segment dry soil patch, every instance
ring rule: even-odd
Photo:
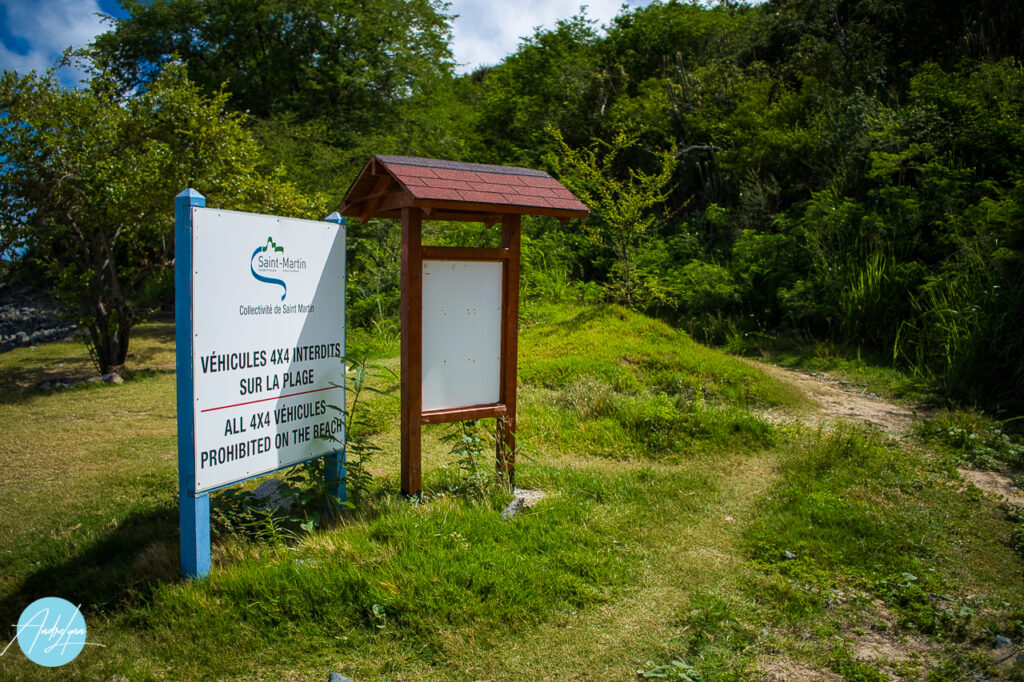
[[[913,424],[924,416],[919,410],[895,404],[871,394],[859,391],[847,382],[819,373],[806,373],[751,360],[746,360],[767,374],[782,382],[797,386],[819,406],[816,410],[796,412],[773,409],[763,415],[772,422],[794,420],[814,426],[825,426],[838,420],[849,420],[869,425],[895,436],[904,436]]]
[[[962,476],[984,492],[1010,503],[1024,507],[1024,492],[1015,486],[1011,477],[997,472],[966,469],[957,469]]]

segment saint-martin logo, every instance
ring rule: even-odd
[[[293,258],[286,256],[284,246],[277,244],[272,236],[268,236],[265,244],[258,246],[252,254],[250,261],[250,267],[252,275],[257,281],[282,287],[281,301],[285,300],[287,293],[287,285],[282,276],[291,273],[301,272],[306,269],[307,265],[306,261],[300,258]]]

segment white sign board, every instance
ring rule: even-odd
[[[500,399],[502,295],[503,263],[498,262],[423,260],[422,288],[422,411],[428,411],[498,403]]]
[[[195,492],[210,490],[340,450],[343,424],[342,414],[329,406],[344,408],[345,232],[338,224],[192,207],[192,278]]]

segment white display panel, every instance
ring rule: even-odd
[[[330,406],[344,407],[345,231],[337,224],[193,207],[192,224],[193,273],[192,278],[195,492],[205,491],[330,453],[342,447],[328,436],[342,437],[342,414]]]
[[[422,411],[428,411],[497,403],[500,399],[502,298],[503,262],[423,260],[422,288]]]

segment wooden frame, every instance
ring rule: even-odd
[[[518,346],[521,222],[521,214],[511,214],[502,216],[502,238],[501,247],[511,254],[506,262],[503,300],[502,367],[501,392],[506,411],[505,415],[498,418],[498,467],[508,476],[510,483],[514,486],[516,444],[515,438],[517,414]]]
[[[514,483],[519,300],[521,220],[520,214],[501,215],[502,232],[500,248],[436,247],[422,245],[422,211],[413,207],[402,208],[401,277],[401,454],[401,490],[406,495],[419,495],[422,485],[421,449],[422,425],[493,417],[499,419],[498,469]],[[502,263],[501,363],[500,396],[498,403],[426,411],[422,410],[422,389],[423,293],[422,270],[424,260],[460,260]]]

